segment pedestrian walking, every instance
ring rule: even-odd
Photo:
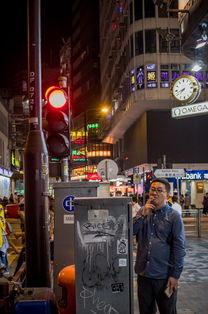
[[[133,196],[132,199],[132,218],[135,218],[136,215],[139,211],[141,207],[137,202],[136,196]]]
[[[8,242],[6,234],[6,221],[4,211],[4,209],[2,205],[0,205],[0,271],[2,275],[2,273],[5,275],[9,273],[9,266],[7,256],[7,250],[9,245]]]
[[[202,204],[203,206],[203,215],[207,216],[208,212],[208,194],[207,192],[204,196]]]
[[[181,207],[182,207],[183,210],[184,207],[184,203],[185,199],[183,194],[180,194],[180,199],[179,199]]]
[[[190,195],[187,193],[185,193],[184,204],[184,208],[186,211],[186,216],[190,216],[191,215],[190,211],[191,199]]]
[[[9,198],[9,202],[10,204],[14,204],[14,197],[12,193],[11,193]]]
[[[162,178],[156,178],[151,183],[150,187],[149,198],[140,212],[136,217],[133,227],[133,232],[137,237],[138,243],[135,270],[138,276],[138,295],[140,314],[155,314],[157,304],[160,314],[176,314],[177,291],[179,287],[179,280],[183,267],[185,252],[185,238],[184,227],[181,215],[170,207],[167,203],[170,191],[170,185],[168,181]]]
[[[179,212],[180,215],[182,215],[182,207],[181,206],[178,202],[178,197],[175,195],[173,195],[172,200],[172,208]]]

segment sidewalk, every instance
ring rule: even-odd
[[[208,238],[187,238],[186,243],[187,253],[185,259],[185,263],[184,270],[181,276],[180,283],[180,290],[178,294],[178,314],[184,313],[189,314],[189,313],[200,314],[208,314],[208,294],[207,296],[208,288]]]
[[[184,270],[181,276],[180,283],[180,288],[178,292],[177,314],[208,314],[208,238],[186,238],[186,254],[185,261]],[[138,314],[139,312],[137,300],[136,287],[136,278],[135,276],[134,285],[134,314]]]

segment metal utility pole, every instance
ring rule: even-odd
[[[84,113],[84,137],[85,153],[85,180],[87,180],[88,165],[87,152],[87,109]]]
[[[41,77],[41,51],[40,38],[41,34],[40,27],[40,0],[27,0],[28,16],[28,92],[30,111],[30,115],[29,122],[30,126],[25,149],[24,157],[25,187],[25,222],[26,244],[26,283],[27,287],[51,287],[50,272],[50,256],[49,243],[48,220],[48,202],[49,180],[48,153],[42,129],[42,100]]]
[[[69,180],[69,171],[68,162],[68,158],[62,158],[61,161],[61,181],[64,182],[68,182]]]
[[[71,116],[70,97],[70,91],[69,80],[69,76],[60,76],[58,79],[59,83],[59,87],[66,91],[68,98],[68,109],[69,127],[68,131],[69,133],[69,140],[70,138],[70,132]],[[62,158],[61,161],[61,181],[64,182],[68,182],[71,177],[70,173],[69,160],[68,158]],[[70,154],[71,152],[71,140],[70,142]]]

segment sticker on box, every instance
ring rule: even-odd
[[[127,254],[128,252],[128,240],[123,238],[119,239],[117,241],[117,254]]]
[[[74,215],[64,215],[64,224],[74,224]]]
[[[126,267],[127,265],[127,259],[119,259],[119,267]]]

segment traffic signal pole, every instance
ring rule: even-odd
[[[29,123],[30,127],[25,148],[24,158],[25,188],[25,225],[26,247],[26,287],[51,287],[50,272],[50,258],[49,243],[48,220],[48,202],[49,182],[48,159],[48,153],[42,129],[42,100],[41,77],[41,64],[40,25],[40,0],[27,0],[28,12],[28,92],[30,111]]]

